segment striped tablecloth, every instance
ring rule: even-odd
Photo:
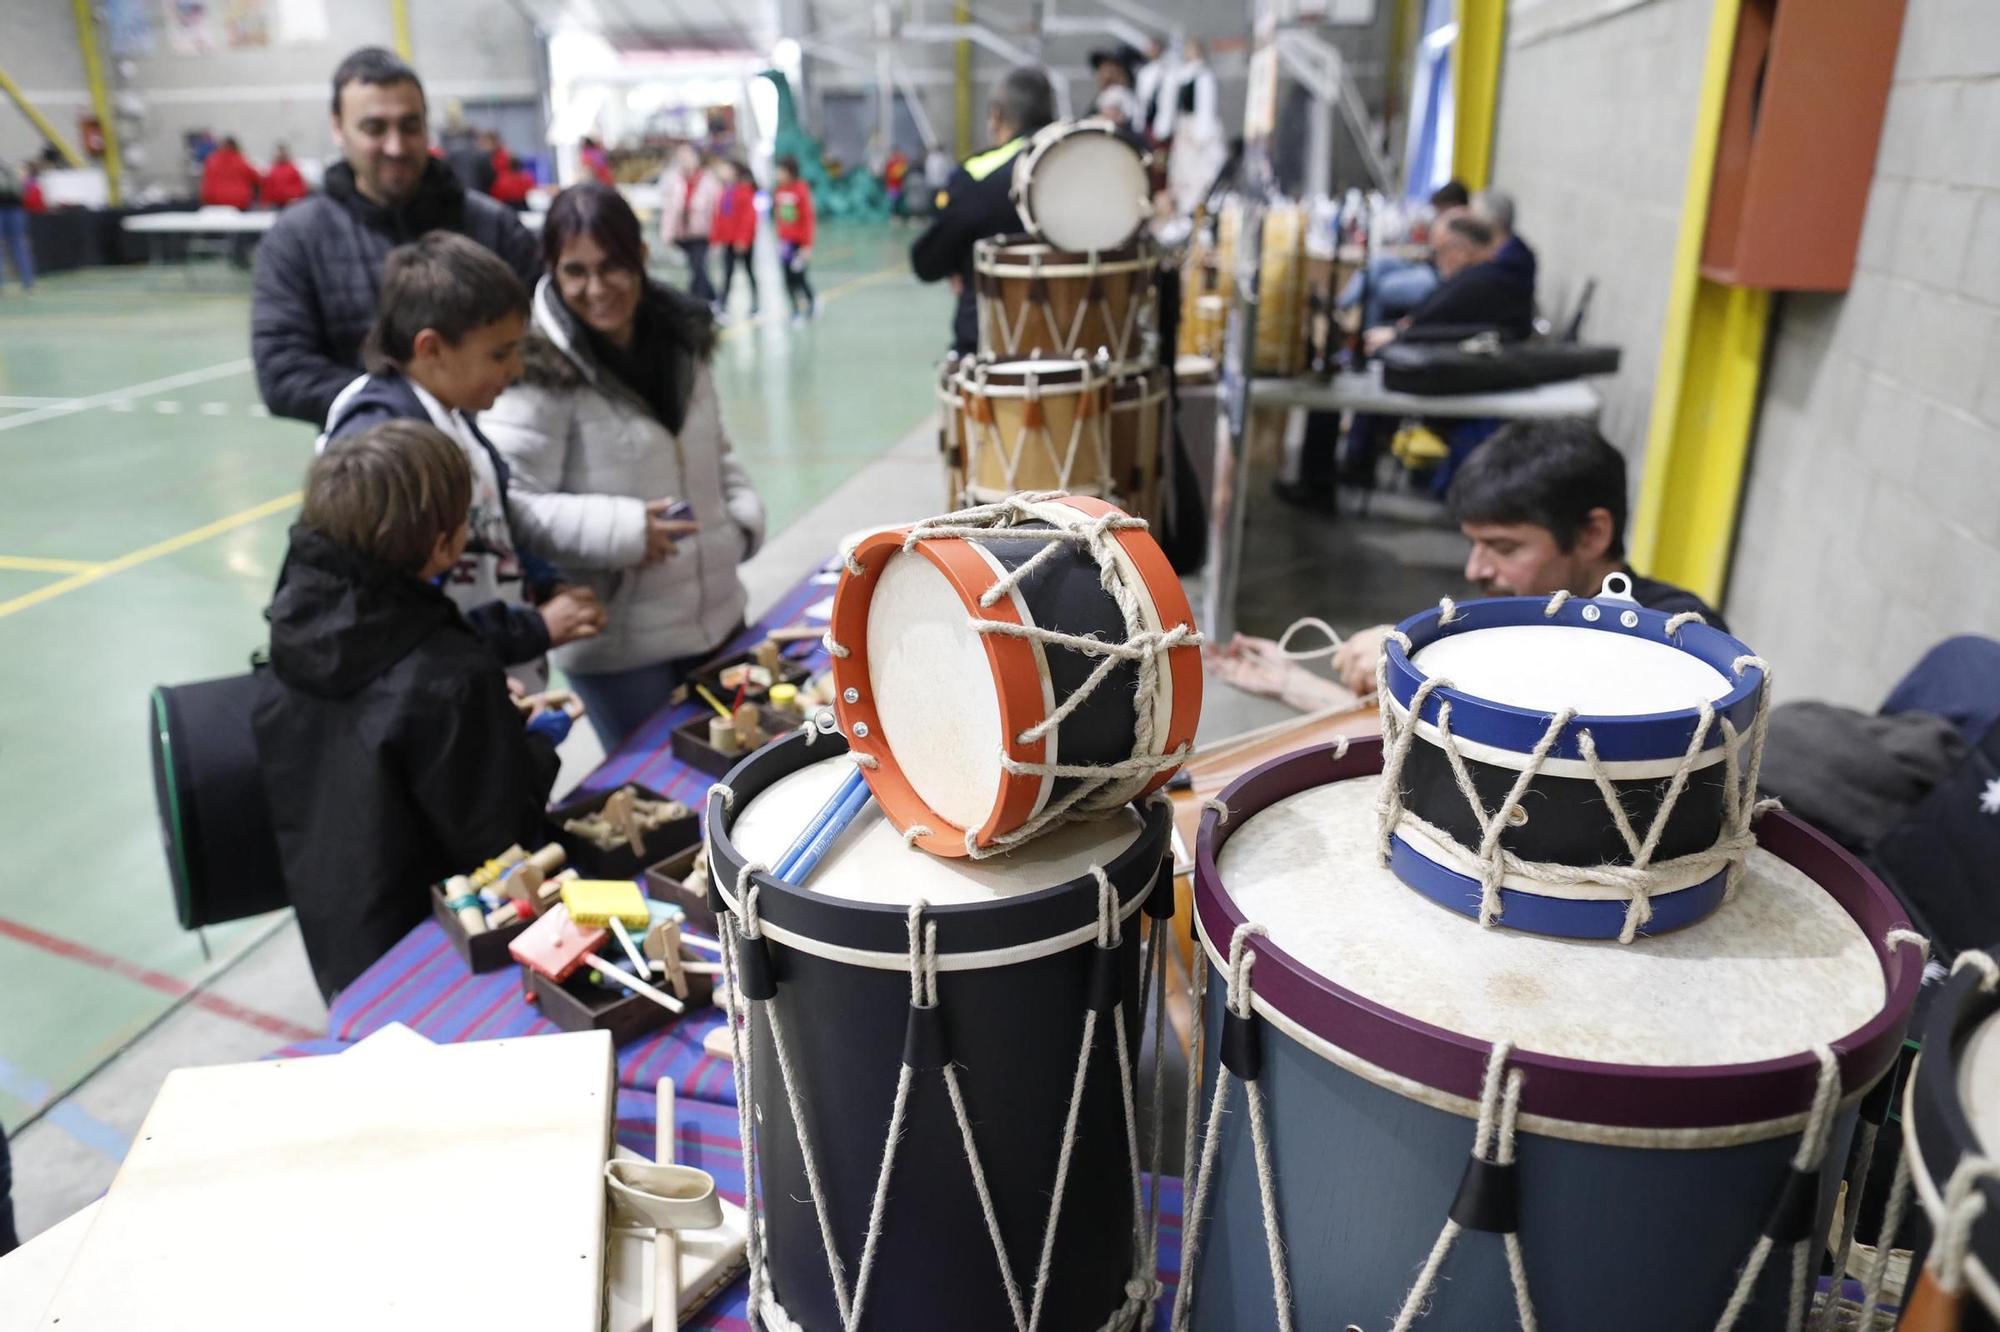
[[[633,781],[665,796],[697,807],[714,778],[677,760],[671,752],[671,735],[679,725],[711,713],[707,705],[698,699],[663,709],[630,736],[579,785],[579,793],[596,793]],[[745,651],[759,643],[768,632],[797,622],[807,607],[832,595],[833,584],[815,581],[819,571],[812,572],[779,599],[759,622],[749,627],[725,648],[724,653]],[[824,647],[815,642],[809,653],[804,645],[791,648],[787,657],[817,673],[828,663]]]

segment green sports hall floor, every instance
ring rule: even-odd
[[[262,618],[312,445],[309,428],[264,415],[250,370],[247,277],[210,262],[195,269],[128,267],[49,276],[25,299],[11,280],[0,286],[0,713],[0,1125],[14,1132],[179,1004],[192,1002],[284,1037],[285,1026],[243,1002],[202,994],[203,980],[275,927],[269,918],[208,931],[211,958],[175,922],[152,798],[145,722],[149,688],[240,671],[263,638]],[[879,227],[826,227],[813,260],[823,313],[813,326],[792,330],[778,315],[783,289],[771,255],[761,255],[764,318],[748,322],[743,292],[716,363],[727,422],[779,529],[918,426],[932,410],[932,383],[948,320],[949,294],[910,279],[904,255],[910,233]]]

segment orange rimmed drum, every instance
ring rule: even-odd
[[[1201,701],[1200,639],[1179,580],[1142,522],[1095,497],[1021,495],[865,538],[851,554],[835,595],[830,633],[837,718],[885,815],[909,840],[939,855],[980,857],[1004,851],[1058,822],[1114,808],[1163,786],[1191,748]]]
[[[993,362],[980,357],[963,359],[950,385],[958,400],[959,438],[963,446],[964,503],[992,502],[1017,492],[1063,491],[1108,497],[1114,490],[1109,441],[1111,381],[1102,364],[1079,359]]]

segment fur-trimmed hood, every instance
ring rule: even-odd
[[[562,303],[551,278],[544,276],[534,291],[531,332],[523,344],[524,382],[544,389],[567,390],[587,385],[600,386],[606,372],[597,359],[581,321]],[[648,279],[643,297],[644,311],[655,330],[667,330],[678,347],[704,365],[711,360],[719,337],[712,311],[696,299]]]

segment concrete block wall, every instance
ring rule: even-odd
[[[1566,318],[1587,280],[1597,283],[1583,335],[1624,347],[1621,373],[1596,382],[1605,397],[1603,432],[1627,454],[1633,478],[1640,472],[1678,230],[1711,5],[1708,0],[1544,0],[1510,7],[1510,37],[1503,61],[1492,183],[1517,197],[1517,228],[1540,255],[1539,304],[1551,318]]]
[[[153,55],[132,61],[126,85],[140,96],[146,109],[137,144],[144,158],[134,174],[175,188],[185,186],[182,145],[185,133],[200,128],[236,135],[253,161],[265,164],[277,142],[286,142],[295,155],[328,159],[332,157],[328,110],[331,74],[346,53],[367,44],[394,48],[394,35],[389,6],[384,0],[327,5],[328,31],[324,41],[190,55],[173,54],[161,39]],[[411,4],[412,62],[424,80],[436,121],[447,98],[537,101],[540,42],[531,24],[511,5]]]
[[[1845,295],[1785,295],[1775,307],[1773,339],[1725,608],[1734,628],[1775,664],[1781,696],[1821,698],[1871,710],[1926,647],[1954,632],[2000,636],[2000,157],[1992,137],[2000,123],[2000,9],[1986,0],[1910,0],[1853,283]]]

